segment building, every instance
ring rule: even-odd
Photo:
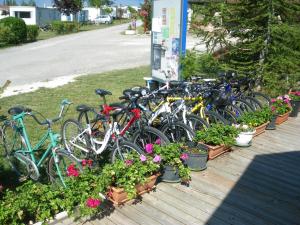
[[[61,19],[61,15],[59,11],[57,9],[53,8],[43,8],[32,6],[10,6],[9,9],[9,14],[10,16],[20,18],[24,20],[27,25],[35,25],[42,26],[50,23],[55,20],[59,20]]]
[[[84,9],[82,10],[81,11],[77,13],[75,17],[73,16],[75,15],[71,14],[69,16],[64,14],[61,14],[60,20],[63,21],[72,21],[83,22],[87,22],[89,19],[89,11]]]
[[[8,6],[0,5],[0,19],[4,18],[9,16],[9,7]]]

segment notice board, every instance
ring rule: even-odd
[[[187,11],[187,0],[154,0],[153,3],[152,28],[151,45],[151,60],[152,78],[161,81],[166,81],[166,73],[170,80],[181,80],[180,71],[180,57],[185,54],[186,44]]]

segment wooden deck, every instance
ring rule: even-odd
[[[88,225],[108,224],[125,225],[147,224],[151,225],[158,224],[169,225],[186,224],[245,225],[253,224],[258,225],[300,225],[300,118],[290,118],[287,122],[281,125],[277,126],[277,130],[267,132],[255,138],[251,147],[247,148],[236,148],[231,152],[223,155],[208,163],[208,170],[201,172],[193,172],[190,186],[186,187],[179,184],[159,183],[155,192],[143,195],[142,202],[121,207],[116,207],[112,213],[102,219],[87,221],[83,224]],[[58,224],[82,224],[78,222],[74,223],[68,218]]]

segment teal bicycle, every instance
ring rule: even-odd
[[[71,103],[64,99],[61,104],[61,109],[58,117],[53,119],[45,119],[44,121],[40,121],[34,112],[30,109],[22,107],[13,107],[8,110],[8,114],[12,115],[12,120],[6,120],[2,129],[2,138],[7,159],[13,169],[20,177],[25,178],[29,177],[34,180],[38,180],[41,176],[40,169],[48,160],[48,164],[46,170],[51,182],[66,187],[65,181],[66,177],[71,176],[70,172],[74,174],[74,171],[81,172],[82,168],[79,162],[70,154],[59,146],[60,135],[53,132],[51,128],[52,125],[63,117],[64,109]],[[45,133],[35,146],[31,146],[24,121],[25,116],[31,116],[38,124],[47,126],[47,130]],[[47,145],[46,151],[42,152],[42,146]]]

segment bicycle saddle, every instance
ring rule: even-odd
[[[169,90],[160,90],[156,93],[158,94],[166,96],[176,92],[178,90],[171,89],[167,89]]]
[[[80,112],[86,112],[91,110],[92,108],[86,105],[78,105],[76,108],[77,111]]]
[[[103,97],[103,96],[107,95],[111,95],[113,94],[109,91],[102,89],[96,89],[95,92],[97,94]]]
[[[31,112],[32,110],[28,108],[26,108],[22,106],[17,106],[10,108],[8,111],[8,113],[11,115],[17,115],[23,112]]]

